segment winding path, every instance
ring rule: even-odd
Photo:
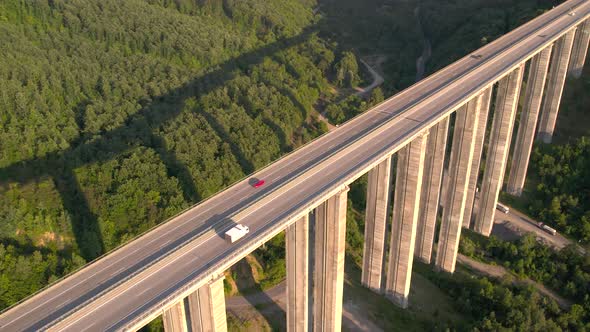
[[[367,69],[373,77],[373,82],[369,85],[363,88],[359,87],[355,88],[357,90],[354,95],[361,97],[371,92],[375,88],[382,84],[384,81],[384,79],[378,72],[362,59],[358,59]],[[319,121],[324,122],[327,126],[329,131],[333,130],[338,127],[330,123],[326,116],[326,112],[325,110],[322,112],[318,112],[318,117]]]
[[[384,78],[373,68],[366,62],[364,60],[360,59],[358,60],[365,66],[372,76],[373,78],[373,82],[369,85],[363,88],[357,88],[357,91],[354,95],[361,96],[365,95],[369,93],[375,88],[382,84],[384,82]]]

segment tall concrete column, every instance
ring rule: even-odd
[[[415,257],[426,263],[430,263],[431,259],[439,202],[444,162],[448,133],[449,118],[447,116],[430,129],[428,137],[424,165],[424,169],[417,229],[416,236]]]
[[[441,225],[435,263],[435,269],[450,272],[454,272],[458,247],[465,207],[467,187],[471,168],[474,149],[474,144],[480,110],[482,103],[483,96],[479,95],[457,110],[456,114],[449,166],[449,183],[446,189]]]
[[[422,184],[423,169],[426,149],[427,133],[416,138],[398,152],[397,169],[392,224],[390,249],[385,294],[392,301],[403,308],[408,307],[408,301],[413,261],[416,232]]]
[[[308,330],[308,310],[309,306],[308,289],[309,249],[309,219],[307,215],[288,227],[286,231],[286,256],[287,278],[287,331],[294,332],[304,332]]]
[[[492,87],[488,87],[482,95],[480,110],[478,118],[477,129],[475,136],[474,146],[474,150],[466,195],[466,199],[462,227],[469,229],[474,211],[473,210],[474,206],[476,189],[484,143],[488,118],[489,113],[489,109],[492,91]]]
[[[223,279],[225,278],[221,277],[200,288],[195,292],[188,296],[188,304],[191,326],[193,332],[223,332],[227,331],[227,326]]]
[[[510,147],[511,139],[516,111],[518,103],[523,73],[523,64],[508,75],[501,79],[498,88],[492,128],[489,140],[485,171],[483,177],[482,189],[480,195],[478,213],[475,220],[474,230],[483,235],[488,236],[491,232],[499,193],[503,183],[507,158]]]
[[[325,332],[341,330],[343,289],[345,249],[347,201],[347,188],[332,197],[316,208],[315,217],[315,246],[313,304],[313,330]]]
[[[549,46],[543,50],[532,58],[527,83],[524,102],[523,106],[512,158],[509,177],[506,191],[511,195],[520,196],[524,186],[538,118],[539,110],[541,105],[552,47]]]
[[[545,143],[551,143],[557,117],[565,81],[566,77],[568,64],[572,48],[575,32],[574,28],[554,43],[552,54],[544,102],[542,107],[541,116],[537,138]]]
[[[585,62],[585,60],[590,39],[590,20],[587,19],[579,25],[576,30],[576,35],[573,43],[573,47],[569,64],[569,74],[576,78],[582,77],[581,76]]]
[[[381,284],[384,254],[386,227],[386,222],[388,214],[389,196],[391,180],[390,174],[391,164],[391,158],[389,157],[372,169],[368,174],[365,226],[362,275],[361,279],[362,285],[378,293],[381,293]]]
[[[168,309],[164,311],[162,316],[163,320],[164,330],[167,332],[187,332],[188,330],[187,321],[185,313],[184,301],[181,300]]]

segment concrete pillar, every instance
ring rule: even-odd
[[[550,45],[532,58],[526,88],[525,97],[515,143],[508,182],[506,191],[511,195],[520,196],[524,186],[529,161],[533,143],[539,110],[541,105],[544,88],[552,47]]]
[[[458,110],[456,114],[449,166],[449,183],[446,188],[445,199],[435,263],[435,269],[450,272],[454,272],[459,241],[466,199],[466,192],[471,168],[474,149],[474,144],[481,105],[484,97],[480,94]]]
[[[485,137],[492,91],[492,87],[490,87],[483,92],[478,118],[477,129],[475,135],[473,155],[466,194],[466,199],[462,227],[469,229],[474,211],[473,211],[478,178]]]
[[[164,312],[162,316],[163,320],[164,330],[167,332],[187,332],[188,330],[187,321],[185,313],[184,301],[181,300],[166,310]]]
[[[438,211],[443,169],[448,133],[449,118],[447,116],[430,129],[428,137],[424,165],[424,170],[417,229],[416,236],[415,257],[428,264],[431,260],[432,250],[437,217]]]
[[[294,332],[303,332],[308,330],[308,310],[309,306],[308,289],[309,245],[309,219],[307,215],[302,218],[291,225],[286,229],[286,256],[287,278],[287,331]]]
[[[361,278],[362,285],[378,293],[381,293],[381,284],[384,255],[386,224],[388,213],[389,198],[391,179],[390,175],[391,163],[391,158],[389,157],[369,172],[368,177],[365,224],[362,277]]]
[[[227,331],[227,326],[225,302],[223,280],[223,276],[200,288],[195,292],[188,296],[189,311],[191,326],[191,331],[196,332],[223,332]]]
[[[568,64],[574,38],[575,30],[571,30],[560,38],[553,46],[552,57],[549,71],[544,103],[542,107],[541,116],[537,138],[545,143],[551,143],[559,108],[567,71]]]
[[[315,248],[313,297],[313,330],[325,332],[341,330],[343,289],[345,249],[347,201],[347,188],[335,195],[316,208],[315,217]]]
[[[416,138],[398,152],[397,171],[396,178],[392,225],[389,258],[385,294],[390,299],[396,304],[405,309],[408,305],[408,298],[410,286],[418,215],[422,184],[422,178],[426,147],[427,134]]]
[[[507,158],[510,147],[511,139],[516,111],[518,103],[523,73],[523,64],[508,75],[501,79],[498,88],[492,128],[489,140],[485,171],[484,171],[482,187],[479,199],[479,210],[475,220],[474,230],[483,235],[488,237],[491,232],[499,193],[503,183]]]
[[[580,24],[577,28],[572,50],[571,57],[569,64],[569,74],[575,78],[581,77],[584,65],[588,47],[590,39],[590,20],[586,19],[585,21]]]

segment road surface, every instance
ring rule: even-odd
[[[309,144],[187,211],[2,314],[0,318],[0,330],[36,331],[51,326],[56,330],[77,331],[111,331],[136,326],[161,313],[163,307],[204,282],[253,250],[264,238],[268,238],[286,227],[290,221],[315,207],[327,196],[335,193],[392,152],[397,150],[442,117],[497,80],[507,72],[571,28],[590,14],[590,2],[586,0],[571,0],[477,51],[478,57],[467,56]],[[220,236],[237,221],[250,227],[250,233],[232,246]],[[255,190],[250,184],[255,178],[266,180],[265,186]],[[571,7],[576,7],[576,16],[567,15]]]
[[[516,231],[520,234],[527,233],[534,233],[537,238],[544,243],[559,249],[561,249],[572,243],[569,239],[558,233],[554,236],[546,232],[537,226],[537,223],[522,213],[510,207],[510,212],[506,214],[496,210],[496,216],[494,222],[496,224],[504,224],[506,227]],[[512,224],[507,226],[506,223]]]

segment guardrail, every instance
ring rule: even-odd
[[[138,275],[146,269],[163,260],[168,258],[177,251],[192,243],[205,233],[222,222],[209,225],[207,229],[182,243],[166,254],[159,257],[143,268],[135,271],[127,277],[120,280],[114,284],[84,303],[86,304],[95,300],[99,297],[119,286],[123,283]],[[392,117],[386,121],[370,128],[359,139],[362,139],[373,132],[380,130],[421,103],[425,100],[440,92],[445,87],[439,87],[428,92],[428,94],[422,95],[418,99],[414,99],[404,110],[392,115]],[[106,256],[118,252],[124,247],[140,240],[149,233],[160,227],[163,227],[169,223],[165,222],[155,226],[137,237],[131,242],[124,245],[118,246],[115,250],[92,261],[89,264],[32,295],[18,302],[15,306],[38,295],[65,278],[73,275],[91,267],[98,261]],[[505,52],[529,37],[528,35],[523,35],[515,44],[507,45],[498,51],[481,60],[477,65],[463,72],[459,75],[451,79],[452,83],[460,80],[467,75],[493,60]],[[345,149],[358,142],[358,139],[352,142],[348,142],[339,146],[323,159],[308,165],[304,168],[298,171],[291,181],[296,180],[312,168],[343,151]],[[277,186],[267,192],[255,201],[236,210],[234,215],[252,208],[265,198],[283,188],[287,183]],[[268,240],[267,236],[271,233],[277,234],[287,226],[291,220],[290,219],[283,222],[277,222],[265,233],[260,235],[262,239],[254,243],[263,243]],[[253,250],[255,250],[251,248],[254,244],[250,244],[235,251],[229,256],[221,261],[221,266],[227,262],[232,261],[237,257],[243,257]],[[204,204],[210,200],[215,198],[222,194],[221,192],[213,196],[184,210],[167,221],[171,221],[179,217],[197,206]],[[427,79],[415,84],[410,88],[390,98],[375,108],[376,109],[392,101],[393,98],[397,98],[421,84],[425,84]],[[245,181],[249,178],[261,173],[273,165],[272,164],[263,168],[252,175],[249,175],[235,182],[227,188]],[[287,159],[309,145],[305,145],[280,158],[277,162]],[[429,120],[430,124],[423,125],[422,127],[427,128],[437,116],[441,117],[445,114],[453,111],[448,109],[447,112],[441,112],[433,115]],[[192,282],[178,291],[183,291],[194,288],[195,283]],[[351,119],[344,124],[337,130],[346,130],[346,126],[356,119]],[[560,36],[554,36],[553,40],[548,39],[548,41],[538,48],[544,47]],[[432,79],[445,72],[442,70],[433,75],[428,79]],[[561,16],[557,16],[549,21],[551,23],[563,17],[565,11]],[[468,58],[468,56],[448,66],[447,69]],[[194,282],[202,282],[209,277],[196,278]],[[316,142],[325,138],[327,134],[325,134],[313,141]],[[585,15],[583,18],[579,17],[576,24],[589,16]],[[479,50],[483,52],[487,47],[491,47],[492,43]],[[567,3],[558,7],[562,10],[567,7],[561,7],[567,4]],[[525,27],[533,22],[532,21],[522,26]],[[76,311],[71,311],[66,314],[70,315]],[[209,268],[213,270],[219,269],[219,267]],[[579,1],[578,4],[582,4],[586,1]],[[508,69],[516,65],[508,65]],[[13,306],[2,312],[4,312],[14,307]],[[64,320],[61,317],[57,322]],[[171,295],[172,298],[177,295]],[[530,56],[534,55],[531,52]],[[478,90],[476,88],[471,90]]]

